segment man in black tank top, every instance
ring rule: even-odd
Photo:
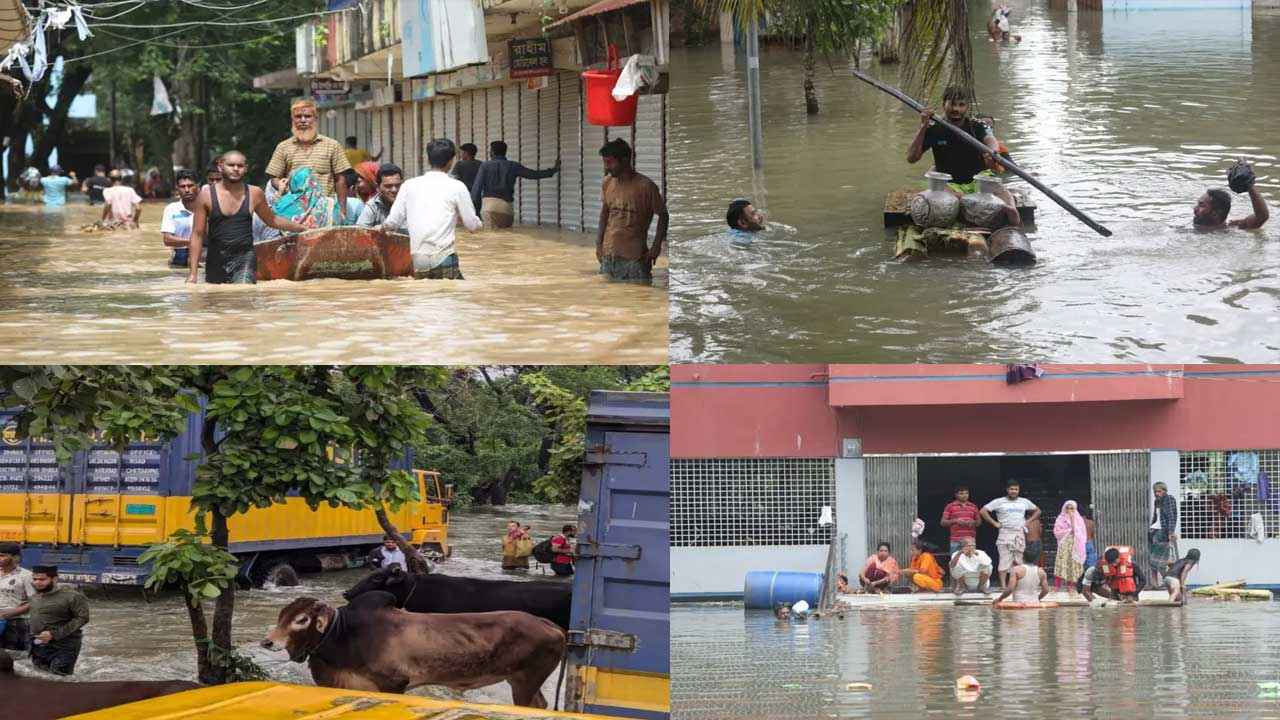
[[[207,235],[206,283],[254,283],[256,279],[256,261],[254,253],[251,215],[256,214],[268,226],[287,232],[304,232],[308,226],[275,215],[261,188],[243,183],[246,166],[244,154],[233,150],[222,155],[220,163],[222,179],[201,189],[194,213],[190,243],[188,283],[197,283],[199,259]]]

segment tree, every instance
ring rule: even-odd
[[[857,62],[856,52],[863,42],[877,39],[893,21],[895,10],[902,0],[806,0],[802,2],[790,2],[786,0],[697,0],[706,9],[713,9],[730,14],[740,27],[747,28],[768,16],[771,26],[784,36],[796,39],[803,53],[805,111],[811,115],[819,113],[820,108],[814,80],[818,54],[828,57],[853,53]]]
[[[187,413],[203,411],[202,459],[192,491],[193,508],[201,515],[195,533],[178,533],[147,555],[159,570],[153,586],[172,579],[184,585],[201,683],[218,683],[256,675],[251,663],[237,655],[231,643],[235,590],[235,560],[229,554],[228,518],[254,507],[266,507],[296,493],[314,509],[322,502],[334,507],[371,508],[386,531],[395,533],[384,511],[416,497],[416,486],[408,472],[389,470],[393,460],[424,435],[428,421],[413,394],[445,379],[440,368],[296,366],[264,367],[154,366],[0,367],[0,395],[6,406],[21,406],[16,421],[20,435],[52,437],[61,460],[100,441],[118,450],[140,437],[170,439],[183,430]],[[212,622],[206,620],[203,603],[213,600]],[[408,557],[425,564],[415,550],[402,544]],[[208,515],[208,545],[204,545],[204,515]],[[351,462],[334,462],[347,449]]]
[[[971,97],[975,97],[973,54],[969,30],[969,20],[966,0],[911,0],[904,14],[901,39],[902,73],[904,83],[932,96],[942,79],[946,77],[947,85],[958,85],[966,89]]]

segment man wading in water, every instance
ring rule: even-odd
[[[1252,204],[1253,214],[1239,220],[1228,221],[1232,203],[1231,195],[1224,189],[1219,188],[1211,189],[1201,196],[1194,210],[1193,222],[1197,229],[1212,230],[1235,228],[1250,230],[1261,228],[1269,218],[1269,209],[1262,196],[1255,186],[1253,173],[1249,166],[1238,162],[1229,172],[1228,177],[1231,189],[1239,193],[1247,192]]]
[[[304,232],[308,226],[275,215],[261,188],[243,183],[246,166],[244,154],[234,150],[223,154],[221,161],[222,180],[201,189],[195,206],[188,260],[188,283],[197,283],[199,261],[207,232],[206,282],[217,284],[234,283],[254,283],[256,279],[256,261],[253,248],[252,215],[256,214],[268,226],[287,232]]]
[[[611,280],[646,283],[651,281],[652,267],[659,257],[667,235],[669,216],[662,194],[653,181],[634,170],[631,146],[619,138],[608,142],[600,150],[606,175],[602,190],[602,207],[595,253],[600,264],[600,272]],[[647,248],[648,229],[656,213],[658,220],[654,244]]]

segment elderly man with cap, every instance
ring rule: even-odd
[[[290,178],[293,172],[303,167],[310,168],[320,186],[320,193],[325,196],[336,195],[339,207],[343,215],[340,219],[344,224],[355,222],[356,217],[346,217],[350,212],[348,202],[348,188],[346,174],[353,169],[343,148],[337,141],[319,133],[317,126],[317,107],[313,100],[297,99],[291,104],[292,136],[278,143],[265,170],[280,193],[288,192]]]
[[[32,567],[32,578],[35,594],[31,599],[30,618],[31,646],[31,660],[35,668],[60,675],[71,675],[81,650],[82,629],[89,621],[89,610],[86,598],[75,589],[57,584],[57,566],[39,565]]]
[[[36,592],[32,582],[32,572],[20,566],[21,553],[19,546],[15,543],[0,543],[0,649],[23,651],[27,650],[29,637],[27,615],[30,605],[30,599]]]

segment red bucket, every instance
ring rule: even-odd
[[[611,92],[621,73],[616,46],[609,45],[609,68],[602,70],[589,70],[582,73],[586,102],[586,117],[588,124],[599,126],[631,126],[635,121],[638,95],[634,95],[621,102],[615,100]]]

